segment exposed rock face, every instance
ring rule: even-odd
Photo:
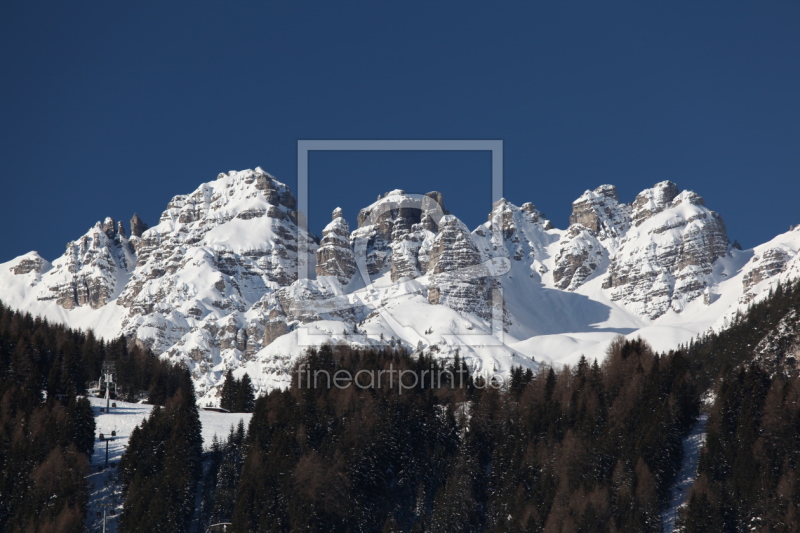
[[[32,272],[41,273],[45,262],[37,253],[33,252],[23,257],[16,265],[11,268],[11,271],[18,276],[28,274]]]
[[[333,213],[332,220],[323,231],[323,235],[317,253],[317,263],[316,270],[317,276],[335,276],[340,284],[344,286],[351,280],[357,269],[353,252],[350,246],[350,234],[349,225],[343,217],[341,208],[337,208]]]
[[[147,228],[147,226],[135,212],[130,221],[130,226],[131,236],[141,237],[143,233]]]
[[[65,254],[53,263],[53,268],[44,277],[38,300],[55,300],[58,305],[66,309],[87,305],[95,309],[105,306],[121,289],[136,264],[136,258],[126,236],[117,232],[114,220],[107,217],[103,223],[99,222],[86,234],[78,240],[68,243]]]
[[[427,269],[427,252],[431,244],[433,235],[438,231],[437,222],[447,212],[444,208],[441,192],[428,192],[421,198],[408,195],[402,190],[395,190],[387,193],[370,206],[361,210],[358,216],[358,229],[351,234],[351,241],[355,247],[358,242],[366,243],[366,268],[370,276],[377,275],[387,267],[391,269],[391,278],[395,282],[402,277],[415,278]]]
[[[746,297],[745,302],[750,301],[753,295],[750,291],[753,287],[762,281],[781,273],[792,256],[785,250],[781,248],[769,248],[759,255],[754,256],[750,261],[752,268],[745,275],[743,279],[743,286]]]
[[[606,264],[609,258],[630,227],[631,223],[631,206],[619,203],[616,188],[611,185],[603,185],[592,191],[585,191],[583,195],[573,202],[570,226],[561,242],[555,261],[553,276],[556,287],[566,290],[575,291],[601,265]]]
[[[679,192],[677,185],[670,181],[664,181],[657,184],[652,189],[647,189],[638,194],[631,206],[632,208],[632,222],[634,226],[638,226],[646,220],[659,213],[669,206]]]
[[[423,274],[428,270],[429,254],[436,232],[424,228],[427,224],[430,228],[434,223],[422,224],[414,224],[408,232],[399,232],[394,236],[391,246],[391,280],[396,281],[404,277],[413,279]]]
[[[719,215],[705,207],[701,198],[690,190],[677,194],[677,186],[670,182],[662,182],[638,195],[632,206],[633,226],[615,251],[603,287],[611,290],[611,299],[628,304],[639,313],[652,319],[659,317],[671,309],[679,313],[688,302],[703,294],[714,261],[726,254],[729,244],[724,223]]]
[[[598,240],[594,231],[585,227],[581,224],[575,223],[569,227],[562,241],[555,259],[553,278],[555,286],[561,289],[573,291],[583,284],[586,279],[608,258],[608,251]]]
[[[131,310],[124,323],[124,333],[137,338],[157,353],[164,351],[187,335],[208,336],[209,323],[232,313],[239,313],[238,327],[247,329],[250,318],[241,316],[267,293],[296,281],[298,273],[296,203],[287,186],[260,169],[221,174],[216,181],[204,184],[191,194],[175,196],[162,215],[158,225],[142,233],[137,244],[139,263],[132,278],[117,302]],[[317,246],[311,237],[309,250],[312,260]],[[223,351],[231,347],[240,345],[223,342],[218,347]],[[248,335],[253,350],[257,348],[253,335]]]
[[[616,187],[612,185],[602,185],[593,191],[585,191],[583,195],[573,202],[570,220],[571,225],[578,224],[590,231],[600,240],[611,239],[618,239],[623,236],[630,226],[630,219],[631,207],[619,203]]]
[[[484,277],[476,277],[468,272],[463,272],[466,268],[481,264],[481,255],[466,226],[454,216],[448,215],[443,218],[439,226],[440,231],[433,241],[429,255],[428,272],[432,274],[428,295],[429,302],[436,304],[443,304],[459,311],[473,313],[483,318],[491,318],[491,310],[488,305],[490,299],[491,279]]]
[[[264,332],[262,340],[262,345],[267,346],[279,337],[289,332],[287,322],[284,320],[271,320],[264,325]]]
[[[501,198],[494,205],[488,217],[488,221],[474,230],[472,236],[474,241],[484,257],[493,258],[506,258],[527,270],[526,276],[538,278],[550,270],[544,263],[549,262],[550,255],[549,248],[560,238],[548,219],[530,202],[518,207]]]

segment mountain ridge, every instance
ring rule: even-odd
[[[558,229],[530,202],[518,207],[503,199],[495,203],[487,221],[471,231],[445,208],[441,193],[412,194],[393,189],[358,213],[358,227],[352,231],[338,208],[320,238],[307,233],[308,257],[299,252],[297,202],[287,186],[260,168],[230,172],[172,199],[155,226],[149,228],[135,215],[129,232],[110,218],[99,222],[51,263],[33,251],[0,265],[0,299],[15,308],[81,328],[92,328],[105,339],[122,335],[166,358],[188,364],[203,402],[216,402],[218,386],[227,369],[249,374],[260,391],[287,385],[292,362],[307,346],[329,341],[371,346],[388,342],[450,358],[458,350],[474,373],[507,373],[511,366],[574,362],[582,354],[599,359],[615,335],[642,336],[659,349],[670,349],[709,328],[724,328],[725,322],[780,280],[800,277],[800,229],[788,232],[750,250],[739,250],[730,244],[722,217],[707,207],[702,197],[667,180],[639,193],[631,203],[621,203],[612,184],[585,192],[573,202],[569,228]],[[297,279],[304,266],[314,279]]]

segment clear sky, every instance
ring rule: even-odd
[[[342,2],[44,2],[7,0],[0,4],[0,198],[0,263],[34,248],[50,260],[63,253],[64,246],[106,215],[127,221],[134,211],[152,226],[172,195],[188,193],[223,171],[261,166],[295,188],[297,139],[503,139],[505,148],[505,196],[514,203],[534,202],[559,227],[567,227],[571,202],[585,190],[607,182],[617,185],[622,201],[631,201],[638,191],[666,178],[699,193],[727,222],[730,238],[752,247],[800,222],[800,2]],[[443,191],[446,206],[472,227],[484,221],[490,207],[490,159],[486,153],[316,154],[310,161],[311,229],[318,234],[334,207],[342,206],[348,219],[380,193],[399,187],[410,192]]]

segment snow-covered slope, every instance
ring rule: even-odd
[[[172,198],[157,225],[147,230],[137,216],[131,222],[130,236],[110,218],[98,223],[50,264],[34,251],[0,265],[0,300],[13,307],[110,338],[121,335],[191,369],[203,404],[216,399],[217,386],[228,368],[238,377],[247,372],[261,391],[288,385],[291,366],[308,346],[337,341],[359,346],[395,344],[449,358],[458,351],[475,373],[505,373],[514,365],[533,367],[542,362],[572,363],[582,355],[600,358],[615,335],[642,336],[660,350],[673,348],[709,328],[724,328],[728,320],[780,281],[800,277],[800,230],[796,229],[746,252],[729,245],[723,220],[696,194],[665,181],[641,192],[630,204],[619,201],[615,187],[607,184],[582,194],[572,205],[571,226],[557,230],[530,202],[517,207],[503,199],[495,204],[486,222],[472,231],[446,210],[440,193],[417,195],[394,189],[363,209],[353,232],[337,208],[320,241],[308,234],[309,258],[300,255],[296,203],[289,188],[261,169],[224,173],[190,193]],[[298,279],[298,272],[309,272],[313,279]]]

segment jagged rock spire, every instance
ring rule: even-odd
[[[102,225],[102,231],[107,235],[109,239],[113,239],[116,233],[116,224],[113,218],[107,216]]]
[[[318,276],[335,276],[342,285],[347,284],[356,272],[355,257],[350,247],[350,231],[348,223],[343,217],[343,210],[337,207],[332,214],[332,221],[325,227],[317,254],[317,261],[316,272]]]
[[[141,237],[143,232],[149,227],[142,220],[135,212],[130,220],[131,236]]]

